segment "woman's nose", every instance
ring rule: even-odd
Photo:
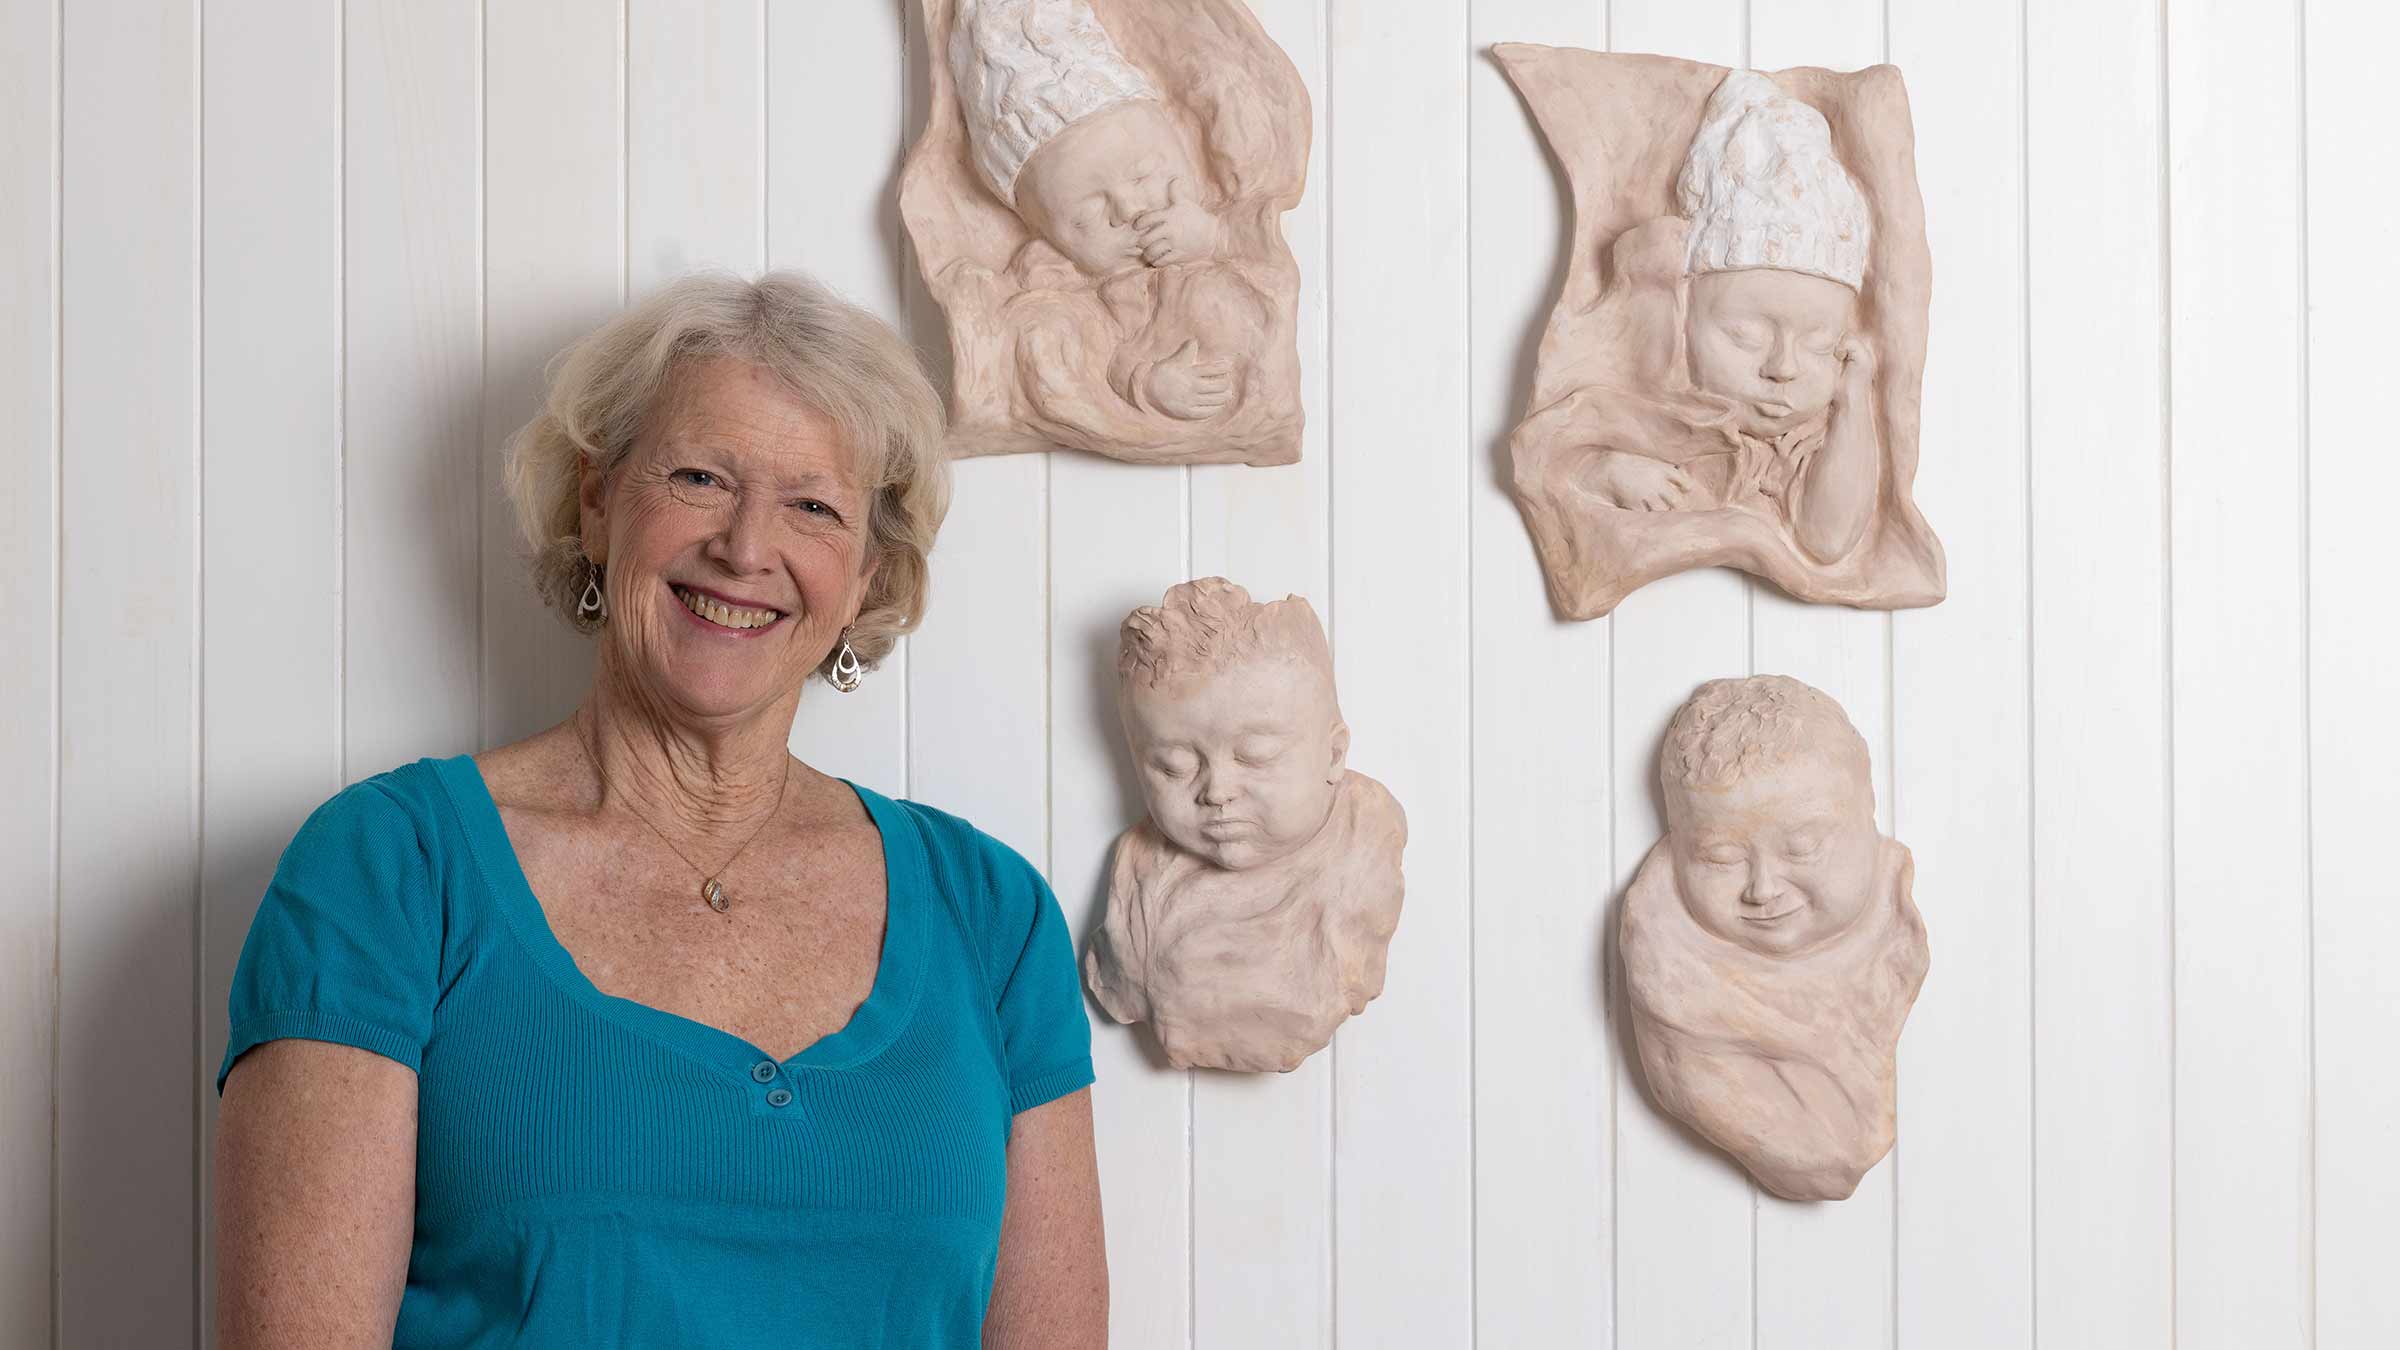
[[[749,574],[763,569],[768,563],[774,502],[763,494],[741,493],[712,541],[710,552],[735,574]]]

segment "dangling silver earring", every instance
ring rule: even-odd
[[[851,628],[846,626],[842,631],[839,651],[830,675],[830,681],[838,691],[846,693],[855,691],[862,684],[863,668],[848,639]]]
[[[599,585],[600,567],[594,563],[592,576],[587,581],[587,587],[579,599],[577,616],[596,614],[600,622],[605,622],[607,615],[605,596]]]

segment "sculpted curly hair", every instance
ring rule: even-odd
[[[1249,664],[1284,662],[1307,666],[1331,676],[1331,652],[1322,627],[1308,601],[1293,595],[1272,603],[1253,602],[1245,588],[1218,576],[1175,585],[1158,605],[1134,610],[1121,625],[1118,671],[1128,682],[1141,681],[1154,687],[1177,678],[1218,673]]]
[[[1661,785],[1670,791],[1680,786],[1725,787],[1758,768],[1779,764],[1804,750],[1834,753],[1853,763],[1873,791],[1868,746],[1833,698],[1788,676],[1764,675],[1704,682],[1670,721],[1661,760]]]

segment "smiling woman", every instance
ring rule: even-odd
[[[541,595],[598,648],[592,687],[572,717],[525,740],[473,755],[421,759],[352,785],[314,812],[284,853],[243,949],[231,992],[217,1164],[220,1342],[229,1347],[387,1343],[396,1347],[662,1345],[1100,1346],[1108,1299],[1089,1103],[1089,1037],[1064,919],[1046,881],[1020,855],[954,816],[817,772],[786,749],[799,699],[813,674],[849,690],[926,611],[928,554],[948,500],[939,401],[909,349],[878,321],[795,273],[682,279],[567,350],[541,413],[510,441],[507,476]]]

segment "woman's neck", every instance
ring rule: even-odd
[[[585,772],[599,771],[582,798],[597,812],[626,806],[681,843],[752,831],[775,806],[793,769],[787,743],[798,694],[736,719],[701,719],[665,703],[619,674],[604,654],[595,684],[567,726],[590,758]]]

